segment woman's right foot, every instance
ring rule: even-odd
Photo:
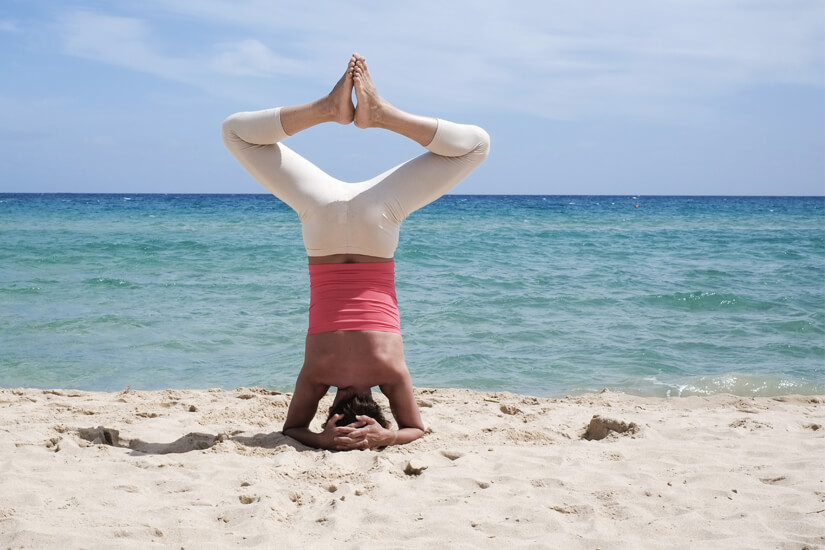
[[[378,93],[367,67],[365,59],[356,53],[352,56],[355,61],[353,71],[353,82],[357,103],[354,116],[354,123],[358,128],[380,127],[383,119],[385,110],[390,106]]]
[[[348,124],[353,121],[355,113],[355,107],[352,100],[353,82],[353,75],[356,62],[356,57],[354,54],[349,63],[347,70],[328,95],[326,99],[327,106],[330,111],[331,120],[343,124]]]

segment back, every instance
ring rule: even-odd
[[[311,382],[339,388],[360,387],[373,387],[385,384],[393,384],[408,376],[408,370],[404,358],[402,337],[398,333],[367,330],[365,331],[339,331],[308,335],[306,339],[306,351],[302,374]]]

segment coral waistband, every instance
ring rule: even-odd
[[[394,262],[333,264],[309,264],[311,295],[309,313],[309,335],[340,330],[346,331],[367,330],[401,333],[400,318],[395,290]]]

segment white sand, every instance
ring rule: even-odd
[[[279,434],[289,396],[258,389],[105,393],[0,389],[0,548],[300,548],[309,546],[343,548],[819,548],[825,546],[825,397],[738,398],[730,397],[653,399],[606,393],[558,400],[460,390],[417,390],[423,416],[432,433],[409,445],[377,451],[334,453],[307,449]],[[625,424],[630,430],[590,441],[581,438],[594,415]]]

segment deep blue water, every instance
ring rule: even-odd
[[[644,395],[825,393],[825,198],[770,197],[445,196],[405,221],[395,262],[407,360],[416,386],[455,387],[545,395],[563,395],[607,388]],[[0,194],[0,387],[67,387],[98,390],[259,386],[290,391],[302,361],[308,302],[308,275],[297,215],[270,195],[152,195]]]

